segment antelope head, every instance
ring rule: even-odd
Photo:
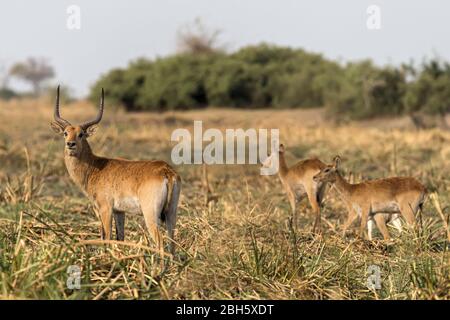
[[[338,174],[338,170],[340,165],[341,159],[339,155],[336,155],[333,160],[333,164],[329,165],[328,165],[313,177],[314,182],[327,182],[332,183],[336,182],[336,179]]]
[[[101,121],[104,108],[104,91],[102,87],[99,111],[95,119],[83,123],[79,125],[73,125],[68,121],[64,119],[60,116],[59,105],[59,87],[58,85],[54,115],[54,121],[51,122],[51,128],[57,133],[63,136],[65,141],[65,154],[72,157],[78,157],[81,155],[86,139],[94,134],[97,128],[97,124]]]

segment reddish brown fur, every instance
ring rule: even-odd
[[[348,212],[348,216],[347,220],[344,224],[343,231],[344,236],[347,229],[357,216],[361,215],[360,235],[362,236],[369,218],[374,218],[377,225],[386,240],[390,238],[386,227],[385,220],[379,217],[386,216],[393,214],[401,214],[409,225],[413,226],[415,222],[415,215],[422,205],[425,199],[426,193],[425,187],[413,177],[394,177],[367,181],[356,184],[350,184],[339,174],[338,167],[340,162],[340,158],[336,156],[334,165],[329,165],[322,169],[313,179],[319,182],[328,182],[334,185],[336,189],[347,206]]]

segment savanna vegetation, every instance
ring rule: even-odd
[[[265,44],[241,48],[237,52],[227,53],[222,50],[183,51],[173,55],[152,60],[144,58],[131,62],[127,68],[112,70],[101,77],[92,88],[91,95],[92,101],[96,101],[100,86],[108,89],[107,95],[110,103],[123,106],[128,110],[183,110],[213,106],[222,106],[240,108],[309,108],[326,106],[329,116],[338,120],[371,118],[379,116],[388,116],[410,114],[418,112],[443,116],[450,111],[450,64],[439,59],[425,60],[419,67],[411,63],[398,66],[378,66],[367,60],[358,62],[340,63],[326,58],[321,55],[302,50]]]
[[[297,230],[291,225],[290,208],[277,176],[260,176],[257,165],[208,166],[208,180],[211,191],[207,191],[202,167],[197,165],[175,166],[183,180],[176,235],[177,254],[164,273],[140,215],[127,215],[125,243],[99,243],[99,223],[88,200],[71,181],[64,168],[62,139],[51,131],[49,124],[53,113],[53,100],[13,100],[0,104],[0,299],[13,299],[243,299],[448,299],[450,290],[450,266],[447,231],[444,222],[449,219],[450,197],[450,133],[436,129],[416,130],[408,126],[399,129],[397,120],[353,123],[338,126],[325,120],[321,110],[246,110],[218,109],[160,113],[140,113],[112,112],[109,103],[98,133],[90,139],[93,150],[102,155],[135,159],[162,159],[170,162],[172,131],[177,128],[192,128],[193,120],[203,120],[204,128],[280,128],[280,137],[287,148],[287,160],[290,165],[300,158],[316,156],[328,163],[336,153],[341,155],[344,174],[351,181],[396,175],[410,175],[419,179],[432,194],[418,220],[419,229],[399,234],[393,229],[394,242],[389,244],[379,240],[367,241],[350,234],[344,239],[340,233],[346,210],[333,191],[328,192],[323,213],[323,235],[311,234],[314,217],[306,201],[299,206],[299,222]],[[75,123],[94,116],[96,109],[84,101],[67,104],[64,100],[62,107],[63,116]],[[367,287],[368,269],[373,265],[380,267],[381,289],[375,290]],[[78,266],[81,271],[81,289],[68,289],[69,266]],[[251,53],[246,59],[253,60]]]

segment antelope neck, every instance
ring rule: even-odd
[[[96,170],[95,163],[98,157],[94,155],[90,147],[89,143],[85,140],[83,140],[81,153],[77,156],[69,156],[66,152],[64,156],[66,167],[71,178],[82,190],[87,191],[89,176]]]
[[[287,173],[289,169],[288,168],[285,159],[284,153],[279,153],[279,175],[282,177],[286,176]]]
[[[334,186],[337,191],[342,199],[345,201],[348,199],[351,193],[351,189],[352,185],[348,182],[341,176],[339,172],[337,174],[336,181],[334,182]]]

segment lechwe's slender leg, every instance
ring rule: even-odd
[[[104,203],[100,204],[98,204],[98,213],[100,218],[101,226],[101,234],[102,240],[111,240],[112,228],[112,209],[110,204],[105,201]]]
[[[374,219],[372,218],[370,219],[369,219],[367,223],[368,239],[371,240],[372,240],[372,236],[374,227]]]
[[[162,236],[159,229],[159,225],[160,221],[167,195],[167,187],[163,184],[157,183],[153,183],[148,186],[141,191],[142,195],[140,199],[141,208],[142,210],[147,228],[160,253],[162,258],[164,252],[163,241]]]
[[[359,236],[363,239],[365,238],[364,235],[369,217],[370,212],[370,208],[368,205],[361,207],[361,222],[359,230]]]
[[[121,211],[113,210],[114,215],[114,219],[116,228],[116,240],[121,241],[125,240],[124,239],[124,235],[125,217],[125,212]]]
[[[320,232],[321,230],[321,223],[320,208],[319,204],[317,200],[317,192],[314,187],[310,187],[307,191],[307,195],[315,216],[315,220],[313,228],[313,232]]]
[[[400,204],[400,209],[401,213],[405,219],[407,223],[410,228],[414,228],[415,226],[415,213],[411,207],[411,205],[406,201],[402,201]]]
[[[160,254],[163,255],[164,252],[162,236],[159,230],[158,222],[155,216],[156,216],[156,209],[147,207],[143,207],[144,218],[146,225],[152,239],[155,243],[157,247]]]
[[[291,208],[292,219],[293,227],[296,228],[297,228],[297,220],[296,205],[297,201],[295,193],[290,187],[287,187],[287,194]]]
[[[390,240],[390,236],[387,228],[384,214],[380,213],[381,214],[375,214],[374,217],[375,220],[378,228],[382,234],[385,241],[386,239],[386,241]],[[370,236],[369,235],[369,240],[372,240]]]
[[[356,219],[357,215],[356,211],[352,208],[348,208],[348,214],[347,219],[343,225],[342,236],[345,237],[346,233],[347,230],[354,221]]]
[[[166,225],[168,234],[169,242],[169,250],[170,254],[174,255],[175,253],[174,233],[175,229],[176,220],[176,216],[169,216],[167,217],[166,218]]]

